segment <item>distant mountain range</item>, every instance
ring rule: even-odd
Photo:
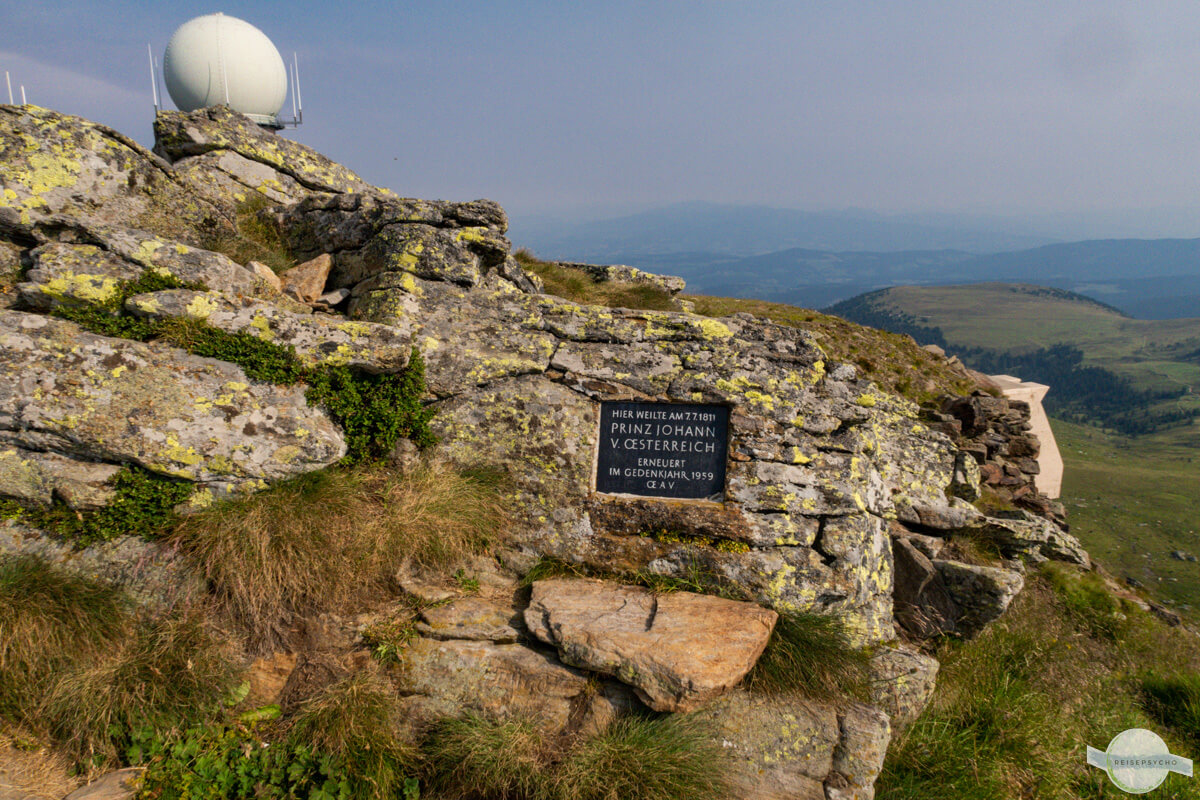
[[[974,253],[990,253],[1034,247],[1056,241],[1045,236],[1014,234],[1002,230],[922,223],[858,210],[813,212],[769,207],[684,203],[615,218],[577,222],[513,216],[510,234],[514,242],[548,259],[610,262],[636,255],[660,255],[694,251],[737,256],[761,254],[792,248],[839,251],[877,251],[953,249]]]
[[[917,223],[860,211],[811,212],[755,207],[684,204],[618,218],[584,223],[515,222],[511,235],[516,245],[530,248],[542,258],[624,264],[686,278],[690,293],[756,298],[818,309],[865,292],[897,285],[940,285],[995,281],[1019,281],[1070,290],[1109,304],[1139,319],[1200,318],[1200,239],[1112,239],[1062,243],[1033,236]]]

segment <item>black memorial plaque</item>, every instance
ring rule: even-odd
[[[601,407],[596,486],[597,492],[721,501],[724,493],[727,450],[729,408],[720,405],[680,404],[634,402],[602,402]]]

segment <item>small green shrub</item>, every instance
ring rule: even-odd
[[[323,405],[345,433],[348,448],[347,463],[356,463],[381,458],[387,455],[401,437],[407,437],[423,448],[436,441],[428,425],[434,411],[421,405],[421,397],[424,392],[424,361],[414,347],[407,368],[401,372],[392,374],[372,374],[345,366],[325,367],[314,371],[306,378],[310,387],[306,393],[307,401]]]
[[[135,730],[125,756],[131,764],[145,766],[142,795],[160,800],[224,800],[228,798],[274,797],[304,797],[331,800],[341,797],[341,788],[346,782],[339,765],[333,759],[321,756],[305,745],[270,741],[271,730],[253,725],[231,724],[192,727],[179,734],[165,736],[151,727],[141,727]]]
[[[107,505],[97,510],[75,511],[58,500],[49,508],[26,508],[20,518],[27,524],[55,533],[81,547],[100,541],[108,541],[125,536],[152,538],[171,524],[175,518],[173,509],[188,499],[193,491],[193,484],[168,479],[137,466],[126,466],[110,480],[116,494]]]
[[[305,379],[306,371],[290,345],[280,345],[243,331],[229,332],[214,327],[200,320],[186,319],[162,320],[155,337],[198,356],[213,358],[238,365],[251,380],[281,385],[289,385]]]
[[[603,732],[580,743],[569,752],[555,773],[554,797],[564,800],[625,800],[632,797],[641,800],[722,800],[731,796],[726,776],[733,765],[715,730],[690,715],[679,714],[661,717],[630,716],[617,719]]]
[[[778,620],[766,649],[746,679],[750,691],[770,693],[799,692],[815,698],[837,698],[846,697],[863,699],[867,696],[870,656],[866,649],[852,647],[842,620],[836,616],[798,612],[782,612]]]
[[[550,744],[533,721],[516,719],[503,721],[468,713],[464,717],[443,719],[434,725],[424,740],[422,748],[426,755],[429,784],[439,796],[452,800],[550,800],[554,797],[552,777],[549,771]]]

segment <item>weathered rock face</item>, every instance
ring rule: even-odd
[[[227,107],[220,106],[189,113],[164,111],[155,118],[156,152],[173,163],[184,162],[174,172],[194,192],[230,209],[248,193],[256,191],[276,200],[296,201],[309,192],[336,192],[377,191],[348,169],[322,156],[309,148],[267,131]],[[192,157],[203,157],[201,161],[188,163]]]
[[[517,518],[504,559],[522,573],[546,555],[600,573],[642,573],[733,586],[750,604],[684,593],[654,596],[643,589],[590,580],[536,582],[529,598],[511,572],[481,566],[479,594],[404,575],[399,586],[426,604],[412,624],[417,636],[389,677],[415,719],[464,711],[535,716],[554,734],[596,732],[616,716],[640,705],[707,716],[741,764],[738,796],[748,798],[870,798],[892,729],[912,723],[931,694],[938,664],[895,639],[972,634],[1004,611],[1023,584],[1019,570],[957,562],[953,536],[990,540],[1007,559],[1088,561],[1053,506],[1028,488],[1036,451],[1019,404],[981,394],[948,400],[932,414],[878,389],[851,364],[832,364],[812,334],[741,314],[717,320],[693,314],[581,306],[546,294],[510,255],[505,211],[489,200],[454,203],[397,198],[298,143],[270,134],[224,108],[158,115],[156,156],[103,126],[34,108],[0,107],[0,271],[24,270],[18,287],[0,302],[0,497],[40,506],[59,501],[82,512],[110,501],[112,475],[129,464],[196,485],[195,498],[249,489],[334,463],[345,453],[344,433],[296,387],[253,382],[235,365],[164,346],[94,335],[48,314],[67,306],[114,308],[127,283],[153,272],[201,286],[127,296],[123,313],[142,318],[183,318],[290,346],[306,366],[347,365],[375,373],[402,370],[414,347],[423,357],[438,444],[428,456],[462,466],[499,466],[511,476]],[[704,501],[597,492],[595,476],[602,403],[628,401],[723,405],[729,416],[724,486]],[[840,615],[859,645],[874,644],[871,706],[753,694],[737,686],[767,644],[778,611]],[[0,551],[38,554],[128,587],[152,601],[198,588],[157,546],[129,538],[79,550],[36,530],[8,522],[0,530]],[[355,670],[379,671],[352,629],[339,622],[335,634],[305,633],[321,642],[271,668],[261,692],[292,708],[319,687]],[[301,266],[285,277],[206,249],[257,199]],[[566,264],[601,280],[650,285],[674,295],[683,282],[622,267]],[[987,489],[1027,510],[989,517],[971,504]]]
[[[240,368],[223,362],[197,357],[173,348],[93,335],[68,322],[15,310],[0,312],[0,367],[6,379],[0,383],[0,442],[28,450],[64,454],[87,460],[138,464],[153,471],[193,481],[209,489],[256,486],[332,464],[346,452],[341,433],[321,410],[307,407],[301,386],[286,388],[249,381]]]
[[[657,596],[638,586],[619,586],[599,580],[546,580],[533,584],[532,597],[524,616],[527,627],[539,639],[558,648],[561,658],[568,664],[615,676],[637,689],[638,696],[655,711],[692,711],[739,683],[755,664],[767,643],[778,615],[757,605],[686,592],[675,592]]]
[[[732,777],[739,797],[749,800],[825,800],[832,797],[869,799],[874,796],[873,784],[881,768],[890,737],[887,715],[874,708],[856,703],[840,707],[798,696],[763,697],[740,691],[724,696],[699,713],[717,725],[723,742],[741,767]]]
[[[77,219],[123,218],[136,228],[134,221],[144,216],[175,217],[194,224],[218,213],[210,204],[192,195],[173,174],[167,164],[127,137],[105,126],[32,106],[4,106],[0,108],[0,190],[0,233],[9,232],[53,215],[64,214]]]

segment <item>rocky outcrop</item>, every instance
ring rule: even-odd
[[[194,356],[175,348],[97,336],[63,320],[11,310],[0,312],[0,367],[7,379],[0,383],[0,443],[32,451],[62,454],[88,461],[137,464],[155,472],[192,481],[211,491],[256,486],[332,464],[346,452],[342,434],[322,410],[307,407],[302,387],[281,387],[249,381],[241,369],[229,363]]]
[[[945,397],[939,410],[931,413],[937,427],[955,438],[964,454],[970,454],[978,466],[980,486],[988,488],[1001,502],[1010,502],[1054,521],[1061,526],[1065,525],[1065,512],[1061,504],[1040,493],[1036,485],[1036,477],[1040,471],[1037,458],[1041,447],[1037,436],[1031,433],[1031,406],[1025,401],[990,394],[984,391],[977,391],[968,397]]]
[[[556,647],[564,663],[618,677],[635,688],[640,699],[656,711],[692,711],[738,684],[754,666],[768,642],[778,615],[755,604],[684,592],[674,592],[656,596],[647,589],[591,580],[548,580],[534,583],[530,603],[524,614],[527,627],[539,639]]]
[[[591,733],[634,707],[697,714],[713,723],[740,765],[738,797],[869,798],[893,729],[912,723],[932,693],[938,663],[897,639],[973,634],[1004,611],[1023,584],[1018,560],[1088,561],[1054,507],[1029,488],[1036,450],[1019,404],[984,394],[948,399],[934,412],[881,390],[852,363],[834,363],[810,332],[741,314],[715,319],[684,312],[582,306],[551,295],[511,257],[504,209],[489,200],[456,203],[397,198],[301,145],[260,129],[224,108],[158,115],[156,156],[104,127],[34,108],[0,108],[0,268],[21,267],[21,280],[0,321],[0,496],[31,507],[59,503],[83,513],[110,501],[112,476],[131,464],[193,488],[193,506],[333,464],[346,453],[346,436],[326,411],[307,402],[304,387],[251,380],[239,366],[171,346],[98,335],[53,315],[69,309],[154,321],[185,320],[288,347],[306,370],[345,366],[371,373],[395,373],[421,354],[438,442],[424,457],[508,474],[514,518],[502,563],[475,564],[477,589],[448,585],[445,576],[399,575],[399,587],[416,599],[400,663],[380,668],[367,654],[364,628],[343,620],[310,622],[304,652],[272,667],[259,690],[292,709],[320,687],[360,669],[390,680],[414,720],[473,710],[535,718],[553,734]],[[621,401],[717,406],[728,419],[723,484],[699,500],[596,490],[603,404]],[[739,685],[769,641],[778,613],[837,615],[856,646],[873,646],[870,704],[763,695]],[[162,598],[189,581],[163,550],[133,538],[82,548],[9,521],[0,532],[0,551],[38,553]],[[299,265],[279,278],[264,267],[212,251],[246,212],[248,197]],[[673,296],[684,283],[629,268],[565,264],[599,281],[648,285]],[[612,578],[630,576],[685,579],[690,587],[733,591],[747,603],[684,592],[655,594]],[[538,580],[525,592],[516,581],[542,558],[609,580]],[[962,536],[988,543],[1010,561],[979,565],[956,543]],[[170,275],[176,288],[134,294],[129,282]],[[1025,511],[984,512],[972,504],[981,498],[1016,503]],[[394,459],[412,461],[411,445]]]

